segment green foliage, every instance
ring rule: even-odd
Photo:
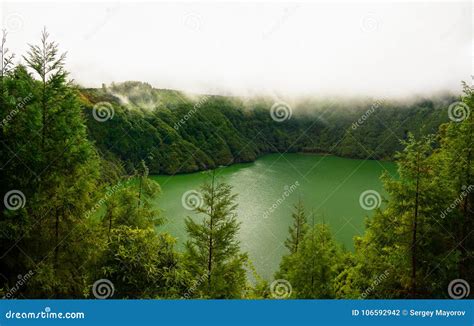
[[[23,192],[26,202],[23,209],[9,210],[2,206],[1,219],[1,229],[9,231],[1,235],[2,248],[12,248],[1,262],[1,269],[10,285],[16,281],[17,275],[27,273],[30,269],[37,275],[22,290],[30,296],[49,297],[70,297],[82,292],[84,277],[82,265],[89,252],[88,242],[81,234],[89,229],[83,227],[88,221],[83,214],[91,205],[97,186],[99,162],[95,149],[88,139],[76,90],[70,87],[66,80],[67,73],[63,69],[64,55],[59,55],[56,43],[48,41],[48,34],[44,30],[40,45],[31,47],[25,59],[27,66],[17,66],[1,79],[4,89],[2,100],[6,104],[1,108],[2,128],[2,159],[2,199],[7,191],[14,189]]]
[[[294,223],[293,227],[289,227],[289,237],[285,243],[290,253],[282,258],[280,269],[275,275],[275,279],[283,279],[287,281],[291,284],[292,290],[291,296],[295,298],[331,298],[335,297],[335,279],[339,272],[341,267],[342,257],[342,250],[339,245],[335,242],[327,225],[323,223],[319,224],[314,224],[314,213],[312,217],[313,221],[313,227],[308,227],[303,205],[300,200],[295,206],[295,210],[292,216]]]
[[[210,298],[238,298],[242,296],[246,281],[244,265],[247,260],[247,255],[240,252],[240,248],[237,236],[240,226],[237,221],[235,212],[236,206],[235,201],[236,195],[232,194],[230,185],[224,183],[216,182],[213,174],[211,183],[206,183],[201,187],[202,205],[196,205],[195,212],[201,215],[203,221],[195,222],[190,216],[186,220],[186,229],[190,239],[186,244],[186,251],[185,260],[188,271],[195,279],[205,278],[205,282],[201,282],[196,288],[194,295]]]
[[[474,92],[468,85],[464,84],[464,95],[462,99],[463,107],[461,107],[464,119],[459,122],[442,125],[440,132],[440,148],[434,158],[438,160],[439,168],[439,185],[444,191],[444,195],[449,203],[444,208],[439,216],[441,217],[441,224],[448,235],[449,247],[456,248],[448,255],[450,260],[457,260],[457,274],[472,285],[474,281],[474,235],[472,231],[474,227],[474,118],[473,110],[474,106]]]
[[[334,287],[334,280],[337,275],[339,266],[341,259],[341,250],[339,246],[333,238],[326,224],[316,224],[305,236],[300,249],[290,261],[294,265],[289,270],[287,279],[292,285],[294,292],[295,298],[333,298],[335,294]]]
[[[106,278],[112,282],[116,291],[115,296],[119,298],[178,298],[189,286],[190,275],[183,269],[181,255],[176,252],[174,248],[176,240],[168,234],[158,234],[155,228],[162,223],[158,213],[152,206],[149,199],[159,195],[159,186],[154,181],[148,178],[148,169],[143,161],[140,169],[136,173],[137,178],[133,182],[129,179],[118,186],[109,190],[106,203],[106,211],[102,219],[103,234],[107,234],[106,245],[93,269],[99,271],[94,275],[97,279]]]
[[[285,241],[285,245],[292,254],[298,252],[299,245],[300,245],[306,234],[308,226],[307,225],[306,215],[304,209],[303,203],[300,199],[297,204],[294,206],[295,210],[292,215],[293,221],[293,225],[289,227],[289,238]]]
[[[343,297],[358,295],[376,298],[411,298],[447,297],[447,289],[450,281],[460,278],[472,283],[473,265],[472,261],[474,245],[472,233],[472,189],[468,185],[472,184],[473,166],[472,158],[473,140],[473,121],[471,116],[466,116],[461,122],[450,122],[441,126],[437,137],[423,137],[418,140],[409,134],[403,150],[396,156],[400,175],[396,178],[384,177],[385,187],[389,195],[387,206],[383,211],[379,211],[368,221],[364,237],[356,239],[356,248],[354,257],[350,260],[348,268],[338,278],[338,296]],[[469,87],[465,87],[464,103],[472,111],[473,93]],[[376,280],[378,286],[372,286]],[[433,147],[436,142],[440,147]]]
[[[189,277],[182,269],[180,265],[180,258],[174,249],[175,239],[165,234],[158,235],[153,228],[143,229],[122,225],[112,229],[107,247],[100,262],[101,267],[99,276],[111,280],[115,289],[114,298],[179,298],[180,294],[187,288],[187,281]]]
[[[405,139],[410,131],[418,136],[435,132],[441,123],[447,120],[446,107],[455,99],[451,96],[413,101],[408,104],[394,101],[356,100],[348,102],[341,99],[331,100],[306,100],[294,107],[291,119],[280,122],[272,120],[269,110],[273,103],[269,98],[243,99],[208,95],[202,96],[190,95],[174,91],[153,89],[150,85],[137,82],[127,82],[120,84],[113,84],[110,88],[82,90],[90,134],[100,152],[123,162],[129,173],[144,159],[153,174],[171,174],[193,172],[241,162],[249,162],[266,153],[283,152],[306,152],[329,153],[346,157],[366,159],[393,159],[395,152],[403,149],[398,139]],[[110,102],[114,109],[114,117],[104,123],[96,121],[92,114],[92,105],[102,101]],[[359,125],[353,125],[364,116],[368,116]]]
[[[209,169],[238,162],[254,161],[259,155],[272,152],[320,152],[358,158],[395,159],[399,168],[397,177],[382,176],[387,196],[385,207],[367,219],[365,235],[355,238],[355,252],[346,252],[339,246],[325,223],[308,225],[303,203],[296,203],[286,243],[290,253],[283,257],[276,278],[289,281],[293,298],[446,298],[448,282],[459,277],[474,284],[474,179],[473,151],[474,147],[474,92],[466,84],[460,105],[467,113],[462,120],[448,122],[448,105],[455,100],[451,95],[407,102],[385,101],[374,105],[372,100],[335,101],[304,99],[295,107],[292,118],[283,122],[273,121],[268,109],[273,104],[268,98],[244,99],[216,96],[196,96],[168,90],[157,90],[144,83],[128,82],[98,89],[80,89],[72,85],[64,68],[65,57],[44,30],[39,45],[32,45],[24,58],[25,65],[15,65],[6,45],[6,33],[2,36],[0,72],[0,195],[4,198],[11,190],[21,194],[19,204],[0,201],[0,247],[6,249],[0,261],[1,291],[11,297],[42,298],[74,298],[91,297],[91,288],[96,280],[107,277],[115,286],[115,298],[272,298],[268,282],[260,277],[237,240],[240,227],[236,215],[237,199],[229,185],[213,180],[201,188],[202,204],[195,208],[196,217],[186,217],[186,226],[189,237],[184,253],[175,251],[176,239],[158,230],[163,220],[149,199],[159,194],[160,187],[148,177],[149,173],[171,174]],[[94,105],[104,100],[110,103],[114,116],[105,122],[94,119]],[[19,274],[33,276],[16,290]]]

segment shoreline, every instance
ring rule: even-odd
[[[303,151],[298,152],[278,153],[266,153],[259,156],[253,161],[245,162],[234,162],[227,165],[221,165],[211,169],[207,169],[199,170],[192,172],[184,172],[172,174],[150,174],[150,176],[170,177],[177,176],[198,174],[204,172],[208,172],[222,168],[227,168],[241,164],[253,164],[258,160],[264,157],[272,155],[292,155],[313,156],[330,157],[330,156],[343,159],[359,161],[377,161],[387,163],[391,163],[395,164],[395,161],[380,159],[364,159],[347,157],[329,153],[322,153]]]

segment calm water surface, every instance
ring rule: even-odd
[[[309,216],[313,210],[316,222],[324,221],[329,224],[336,239],[349,249],[353,249],[353,237],[363,234],[365,217],[370,216],[373,211],[363,209],[359,203],[359,197],[365,190],[374,190],[385,196],[379,176],[385,171],[395,176],[396,171],[395,164],[388,162],[356,160],[330,156],[299,154],[270,154],[259,159],[254,163],[234,165],[217,169],[216,174],[221,180],[231,184],[234,192],[238,194],[238,219],[242,222],[239,236],[242,250],[247,251],[260,275],[270,280],[273,274],[278,268],[281,257],[287,252],[284,242],[288,234],[288,227],[292,223],[291,216],[293,205],[301,198],[305,205]],[[191,174],[172,176],[151,176],[161,185],[162,193],[156,200],[156,204],[161,210],[167,222],[159,229],[168,232],[177,237],[181,247],[186,237],[184,220],[186,216],[197,216],[182,206],[182,195],[190,190],[199,190],[200,184],[209,179],[209,173],[202,172]]]

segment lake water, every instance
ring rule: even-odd
[[[303,154],[271,154],[260,158],[253,163],[234,165],[217,169],[216,174],[219,179],[232,185],[234,192],[238,194],[238,220],[242,222],[239,236],[242,250],[248,253],[259,274],[270,281],[274,273],[278,268],[281,257],[287,252],[284,242],[288,235],[288,227],[292,223],[291,214],[295,203],[301,198],[305,205],[308,217],[314,211],[315,223],[325,221],[329,224],[336,239],[348,249],[353,249],[353,237],[364,233],[364,219],[372,214],[374,210],[369,210],[374,204],[369,192],[365,202],[361,206],[360,197],[366,191],[375,191],[383,197],[384,193],[380,179],[381,174],[386,171],[392,175],[396,175],[396,165],[389,162],[356,160],[330,156]],[[161,186],[162,192],[156,203],[166,220],[160,230],[166,231],[177,237],[181,247],[186,237],[184,220],[186,216],[196,216],[193,212],[186,209],[182,203],[182,197],[186,192],[199,189],[199,185],[210,178],[208,171],[190,174],[171,176],[152,176]]]

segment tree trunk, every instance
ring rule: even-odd
[[[138,206],[139,208],[141,203],[142,187],[142,183],[143,177],[140,177],[139,188],[138,202]]]

